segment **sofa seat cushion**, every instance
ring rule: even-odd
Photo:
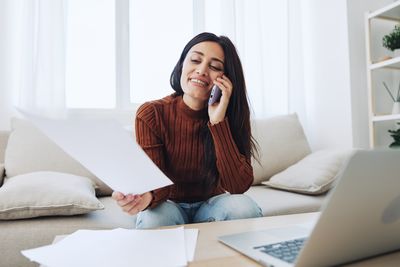
[[[69,234],[80,229],[104,229],[125,228],[130,229],[135,227],[136,216],[126,215],[111,197],[98,198],[105,207],[105,210],[98,210],[87,214],[64,217],[47,217],[35,218],[27,220],[0,221],[0,241],[1,261],[0,266],[15,267],[19,267],[23,266],[30,267],[37,267],[36,263],[31,262],[20,253],[21,250],[47,245],[52,243],[55,236]]]
[[[258,119],[252,120],[252,134],[258,143],[259,147],[258,153],[259,151],[260,164],[253,158],[252,163],[254,174],[254,180],[253,184],[259,184],[263,181],[269,180],[273,175],[282,171],[311,153],[310,147],[298,118],[297,114],[291,114],[289,115],[283,115],[265,119]]]
[[[245,194],[251,197],[259,206],[263,212],[263,216],[270,216],[292,214],[319,211],[323,202],[326,198],[326,194],[316,196],[312,196],[300,194],[284,191],[274,189],[261,185],[256,186],[252,186]]]

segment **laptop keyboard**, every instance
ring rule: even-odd
[[[295,260],[298,254],[303,246],[305,241],[306,241],[306,238],[298,238],[300,239],[296,239],[267,245],[254,247],[254,249],[256,249],[271,256],[278,258],[289,263],[294,263]]]

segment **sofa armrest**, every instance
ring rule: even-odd
[[[5,175],[5,172],[4,163],[0,163],[0,187],[2,186]]]

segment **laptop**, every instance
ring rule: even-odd
[[[342,264],[400,249],[400,151],[392,150],[359,150],[349,159],[338,175],[336,186],[331,191],[314,226],[296,225],[279,228],[220,236],[219,241],[266,266],[296,266],[300,267],[329,266]]]

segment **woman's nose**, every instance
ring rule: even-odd
[[[196,74],[200,75],[205,76],[208,74],[207,71],[207,66],[205,64],[201,64],[201,66],[200,64],[196,70]]]

